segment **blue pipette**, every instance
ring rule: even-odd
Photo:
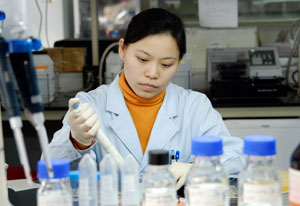
[[[31,38],[27,39],[16,39],[8,40],[9,50],[9,56],[18,86],[20,91],[22,102],[25,107],[29,113],[25,113],[32,124],[35,128],[38,134],[42,151],[44,155],[50,179],[53,177],[53,172],[49,154],[47,147],[48,143],[48,136],[44,124],[44,120],[42,98],[39,92],[39,89],[36,74],[34,67],[31,51],[33,50],[37,50],[41,48],[41,44],[39,40]]]
[[[24,168],[25,175],[29,183],[32,183],[32,180],[30,172],[30,168],[27,156],[26,148],[25,147],[24,140],[21,128],[22,128],[22,124],[20,107],[16,91],[13,73],[11,66],[8,64],[8,60],[6,55],[8,48],[8,44],[4,38],[0,37],[0,85],[1,95],[6,114],[9,120],[10,126],[13,132],[14,137],[16,142],[18,153],[20,161]]]

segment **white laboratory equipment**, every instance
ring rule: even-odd
[[[125,158],[121,170],[121,205],[124,206],[139,206],[140,204],[140,197],[139,176],[139,165],[135,158],[130,154],[128,154]]]
[[[47,54],[42,52],[40,53],[35,52],[34,54],[33,52],[33,59],[37,76],[38,83],[43,104],[48,104],[54,101],[56,90],[55,92],[56,86],[56,79],[54,69],[54,64],[52,60]]]
[[[228,176],[225,171],[220,162],[220,158],[223,153],[223,149],[222,138],[215,136],[197,136],[192,138],[192,154],[195,155],[195,161],[187,177],[185,189],[185,193],[186,201],[188,206],[202,206],[207,205],[214,206],[221,205],[225,206],[229,206],[229,187]]]
[[[259,117],[254,119],[228,119],[224,120],[224,122],[229,131],[232,136],[242,138],[248,135],[253,134],[269,135],[276,138],[277,146],[277,153],[276,158],[274,163],[276,167],[282,170],[288,170],[290,166],[289,167],[289,162],[292,152],[295,147],[295,145],[299,144],[300,124],[300,118],[264,118],[260,119]]]
[[[239,198],[238,200],[240,206],[255,206],[259,205],[278,206],[282,206],[281,187],[281,178],[279,172],[276,168],[274,164],[274,160],[276,155],[276,140],[273,136],[259,135],[252,135],[244,137],[244,153],[246,157],[246,165],[239,174],[238,181],[238,194]]]
[[[52,205],[57,205],[72,206],[72,192],[69,179],[70,165],[69,161],[65,159],[52,159],[51,162],[53,166],[53,170],[54,176],[53,178],[49,178],[45,161],[41,160],[38,163],[37,169],[38,171],[38,177],[41,183],[41,184],[37,192],[37,206]]]
[[[101,176],[100,181],[100,189],[99,187],[100,195],[100,205],[103,206],[118,206],[119,204],[119,191],[118,172],[118,168],[114,160],[110,154],[106,154],[103,158],[100,163],[100,172]]]
[[[111,83],[116,76],[122,69],[122,65],[123,63],[119,56],[119,54],[111,50],[105,59],[105,67],[106,69],[104,73],[104,83],[107,84]]]
[[[177,202],[176,195],[175,182],[175,178],[168,169],[169,165],[169,152],[165,150],[149,150],[149,165],[148,170],[145,174],[142,181],[143,193],[143,205],[146,206],[160,205],[161,206],[176,206]]]
[[[97,206],[98,204],[98,192],[97,171],[97,166],[95,161],[88,152],[87,154],[86,152],[82,158],[79,163],[79,192],[79,206]]]

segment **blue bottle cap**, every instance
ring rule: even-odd
[[[100,178],[100,172],[97,172],[97,179],[99,182]]]
[[[2,11],[0,11],[0,21],[6,20],[5,19],[6,17],[4,12]]]
[[[263,156],[275,155],[276,153],[276,140],[273,136],[261,135],[251,135],[244,137],[244,154],[248,155]]]
[[[73,170],[75,171],[70,171],[69,177],[70,181],[79,181],[79,171],[77,170]],[[97,179],[99,182],[100,178],[100,173],[98,170],[97,175]]]
[[[7,40],[9,47],[8,45],[9,51],[9,53],[27,53],[32,51],[33,50],[38,50],[41,48],[41,44],[40,40],[36,39],[32,39],[28,38],[30,39],[11,39]]]
[[[70,164],[68,160],[64,159],[51,159],[52,167],[53,167],[54,179],[69,177],[70,168]],[[38,171],[38,178],[41,179],[49,179],[48,173],[45,161],[43,160],[39,160],[38,163],[37,169]]]
[[[70,181],[78,181],[79,179],[79,171],[77,170],[73,170],[75,171],[70,171],[69,177]]]
[[[204,135],[202,136],[197,136],[192,138],[192,154],[196,156],[215,156],[223,154],[223,149],[222,138],[217,136],[210,136]]]

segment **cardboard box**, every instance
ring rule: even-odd
[[[56,47],[58,48],[54,48],[46,49],[47,53],[53,61],[54,63],[55,71],[58,72],[82,72],[85,65],[85,48],[72,48]]]

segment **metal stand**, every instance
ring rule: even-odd
[[[0,103],[0,205],[3,206],[11,206],[13,205],[9,202],[8,193],[7,183],[5,164],[5,160],[4,145],[4,141],[2,127],[2,120],[1,105],[1,101]]]
[[[99,55],[98,32],[98,5],[97,0],[90,0],[90,4],[91,20],[91,30],[92,38],[91,42],[92,46],[92,60],[93,66],[98,66],[99,64]]]

